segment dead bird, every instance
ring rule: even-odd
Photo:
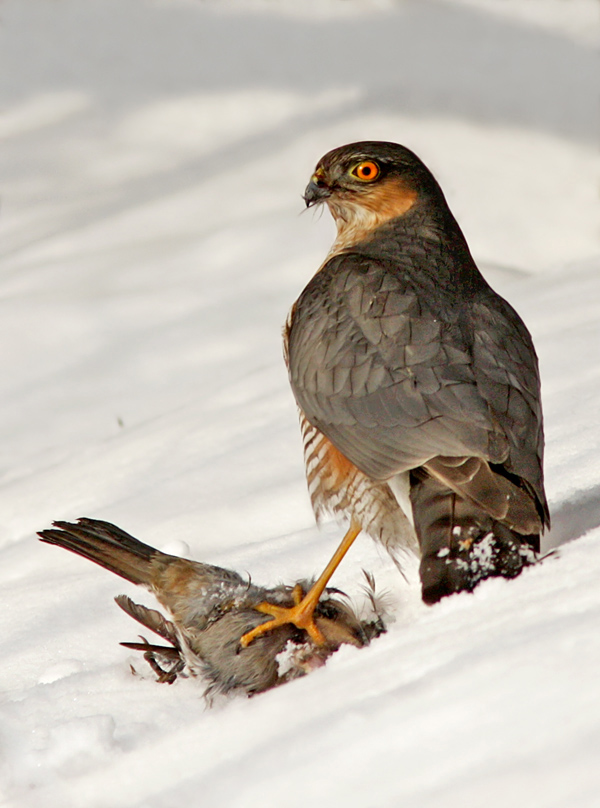
[[[137,604],[124,594],[115,598],[118,605],[130,616],[169,644],[156,645],[141,637],[141,642],[123,642],[124,647],[141,651],[161,682],[172,683],[179,676],[203,677],[208,683],[206,696],[236,691],[253,695],[297,678],[324,664],[327,658],[344,643],[362,647],[386,630],[374,595],[374,580],[367,575],[373,612],[369,620],[360,620],[348,603],[330,594],[344,595],[336,590],[327,590],[315,610],[316,623],[326,642],[317,644],[302,630],[290,624],[283,625],[263,635],[247,647],[241,647],[240,637],[271,618],[255,608],[265,601],[287,608],[300,601],[311,582],[267,588],[253,584],[234,571],[164,553],[139,541],[111,523],[82,517],[75,523],[56,521],[52,528],[37,533],[42,541],[62,547],[94,562],[131,582],[148,588],[171,616],[169,620],[156,610]]]

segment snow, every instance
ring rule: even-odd
[[[600,75],[598,4],[595,0],[437,0],[306,2],[221,2],[129,0],[5,0],[0,9],[1,187],[0,587],[3,594],[0,723],[0,787],[8,806],[114,807],[316,805],[572,808],[599,805],[600,501],[599,423],[600,265],[598,114]],[[302,214],[301,194],[317,158],[336,145],[362,138],[396,140],[416,150],[438,176],[485,274],[524,316],[540,354],[547,436],[546,473],[554,526],[544,545],[558,551],[514,581],[495,580],[429,608],[420,602],[415,559],[406,561],[406,583],[383,551],[359,538],[332,582],[361,604],[363,567],[372,571],[394,618],[388,632],[363,651],[345,646],[312,675],[253,699],[228,699],[207,710],[193,679],[167,686],[129,672],[135,657],[117,644],[138,633],[111,598],[122,591],[140,600],[137,588],[72,555],[36,542],[35,533],[56,519],[107,518],[153,546],[240,571],[267,585],[312,576],[324,566],[341,533],[335,523],[316,528],[308,502],[296,414],[281,356],[280,330],[289,306],[324,256],[334,234],[328,215]]]

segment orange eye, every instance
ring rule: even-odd
[[[378,176],[380,172],[379,166],[374,161],[364,161],[355,166],[350,173],[363,182],[370,182],[375,180]]]

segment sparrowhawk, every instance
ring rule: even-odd
[[[423,600],[430,604],[451,593],[473,589],[480,580],[492,576],[513,577],[536,558],[540,535],[550,522],[543,482],[543,432],[538,365],[530,334],[513,308],[491,289],[474,262],[465,239],[434,176],[412,151],[395,143],[365,141],[333,149],[320,160],[303,196],[308,207],[325,201],[337,225],[337,238],[320,268],[292,307],[283,337],[291,387],[299,407],[309,491],[316,515],[327,511],[349,518],[350,528],[329,565],[307,596],[299,592],[292,610],[263,603],[260,608],[274,619],[242,637],[243,646],[272,626],[291,621],[320,640],[311,614],[336,566],[361,530],[390,547],[418,546]]]

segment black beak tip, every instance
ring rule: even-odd
[[[313,180],[311,180],[308,185],[302,198],[304,201],[307,208],[309,208],[323,201],[332,194],[328,186],[320,182],[318,183]]]

